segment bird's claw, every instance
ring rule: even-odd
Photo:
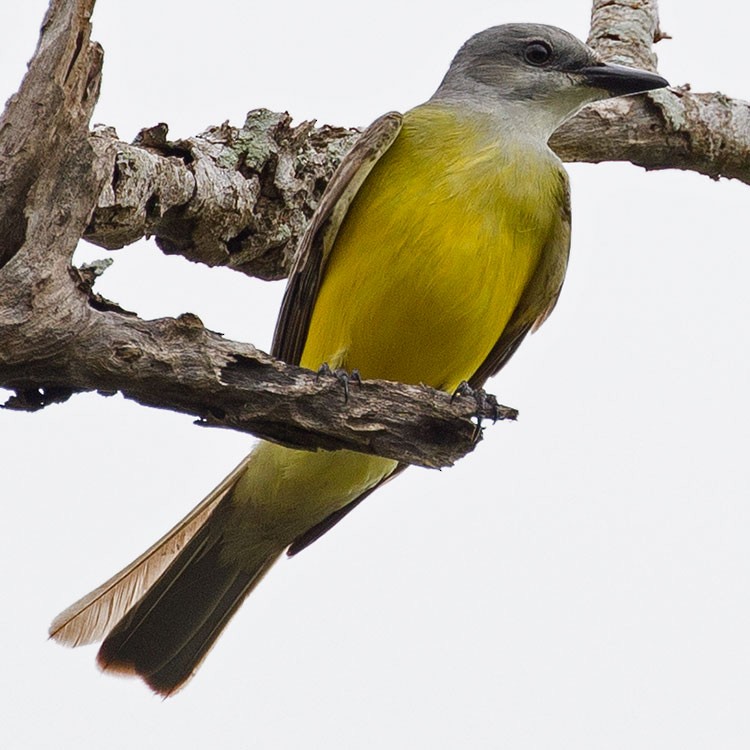
[[[316,379],[325,376],[330,376],[334,377],[342,384],[344,392],[344,403],[347,403],[349,398],[349,383],[357,383],[360,387],[362,384],[362,379],[357,368],[349,372],[341,368],[332,370],[327,363],[323,363],[317,371]]]
[[[477,440],[482,431],[482,420],[487,418],[488,411],[494,425],[499,417],[499,413],[498,409],[499,405],[495,396],[487,393],[483,388],[476,389],[472,388],[467,381],[461,381],[451,396],[451,404],[457,397],[470,396],[475,400],[476,408],[475,414],[476,424],[473,439]]]

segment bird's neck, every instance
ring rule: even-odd
[[[411,120],[431,123],[436,127],[426,128],[422,125],[423,132],[429,132],[447,142],[457,140],[462,143],[464,149],[494,149],[508,157],[522,153],[525,160],[559,164],[559,160],[546,143],[551,133],[548,121],[534,117],[533,108],[519,107],[514,102],[503,107],[471,106],[466,103],[434,97],[406,114],[406,123]]]
[[[458,91],[440,88],[423,106],[434,106],[460,113],[466,118],[476,119],[487,132],[494,131],[504,143],[516,142],[528,148],[547,149],[547,142],[555,130],[573,113],[566,106],[563,112],[547,103],[529,99],[518,99],[499,97],[488,97],[486,92]]]

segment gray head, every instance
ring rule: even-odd
[[[586,103],[608,97],[641,92],[668,85],[666,80],[650,72],[602,63],[591,48],[563,29],[539,24],[508,24],[490,28],[471,37],[457,53],[433,100],[447,101],[487,111],[496,111],[511,115],[515,112],[528,119],[530,113],[546,136]]]

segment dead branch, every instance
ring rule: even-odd
[[[259,110],[250,113],[242,128],[220,125],[192,138],[170,142],[164,124],[143,131],[132,145],[121,142],[111,128],[99,128],[90,134],[88,122],[99,91],[102,51],[90,38],[90,14],[95,0],[52,0],[28,74],[0,120],[0,341],[0,384],[17,392],[6,406],[32,410],[80,391],[120,392],[142,404],[172,409],[197,417],[201,423],[243,430],[295,446],[355,449],[428,466],[449,465],[474,446],[473,399],[455,400],[430,389],[377,382],[354,386],[346,403],[339,382],[273,360],[249,345],[228,341],[204,328],[195,316],[144,322],[93,293],[94,270],[72,269],[71,257],[81,236],[106,248],[117,248],[151,235],[163,250],[211,265],[224,265],[265,279],[285,276],[298,240],[338,160],[357,138],[357,131],[305,123],[293,129],[288,115]],[[626,160],[650,169],[678,168],[750,182],[750,106],[716,94],[694,94],[683,88],[611,101],[587,109],[554,135],[553,146],[564,159],[581,161]],[[597,0],[593,7],[591,42],[608,58],[655,68],[651,42],[661,36],[654,0]],[[500,418],[513,418],[513,411],[501,408]]]
[[[144,404],[196,415],[202,424],[229,427],[301,447],[351,448],[428,466],[447,466],[472,449],[478,436],[472,417],[477,409],[473,399],[457,398],[429,389],[374,381],[353,386],[346,402],[340,382],[276,361],[249,345],[228,341],[206,329],[195,316],[145,322],[95,295],[91,288],[96,272],[72,268],[71,257],[87,226],[96,228],[93,212],[122,182],[152,190],[161,203],[147,200],[146,217],[205,190],[214,198],[212,210],[198,211],[200,221],[184,213],[182,219],[198,227],[197,236],[207,238],[209,215],[220,215],[227,204],[214,199],[221,194],[255,196],[256,203],[273,192],[247,151],[233,169],[217,174],[205,160],[185,158],[192,146],[182,143],[180,155],[155,156],[151,149],[162,142],[153,131],[141,136],[141,145],[123,156],[109,134],[88,134],[88,123],[98,92],[102,58],[101,48],[89,41],[92,0],[56,0],[50,7],[35,56],[20,89],[0,120],[0,149],[5,188],[0,196],[0,213],[14,230],[5,235],[0,273],[0,384],[17,392],[5,408],[34,410],[82,391],[119,392]],[[500,407],[498,418],[514,418],[515,412]],[[126,201],[121,213],[110,211],[115,220],[133,204]],[[494,410],[486,409],[479,416],[494,416]],[[295,221],[303,224],[302,207]],[[271,159],[267,149],[261,163]]]

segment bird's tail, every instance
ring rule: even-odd
[[[210,518],[200,529],[143,597],[115,626],[104,640],[97,656],[97,661],[102,670],[140,676],[155,692],[167,696],[178,690],[194,673],[236,610],[279,556],[282,549],[260,546],[254,558],[244,559],[241,567],[222,558],[223,537],[216,533],[215,525]]]
[[[141,676],[158,694],[170,695],[180,688],[192,675],[242,601],[258,583],[284,549],[281,545],[262,544],[247,550],[240,565],[222,557],[228,503],[224,501],[247,466],[244,461],[196,508],[140,557],[101,586],[69,607],[54,620],[50,628],[50,637],[64,644],[75,646],[103,640],[97,661],[104,670]]]

